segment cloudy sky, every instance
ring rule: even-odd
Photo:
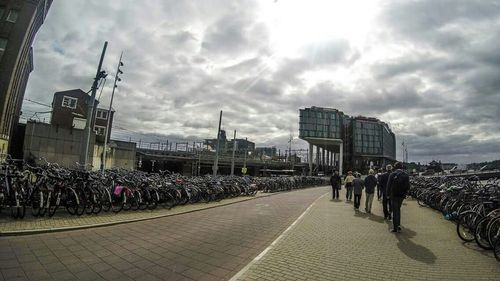
[[[124,52],[125,71],[115,96],[116,121],[113,134],[116,138],[149,139],[156,141],[183,137],[192,140],[216,136],[219,109],[224,111],[223,126],[227,131],[237,130],[240,137],[247,137],[258,145],[274,145],[285,148],[290,133],[298,137],[298,109],[315,105],[336,108],[350,115],[374,116],[388,122],[397,136],[398,144],[404,139],[408,146],[410,160],[427,162],[433,159],[463,163],[500,158],[500,1],[448,0],[406,1],[264,0],[260,1],[202,0],[197,1],[159,0],[67,1],[55,0],[44,25],[38,33],[34,43],[35,69],[30,78],[25,98],[51,104],[53,92],[76,88],[89,90],[104,41],[109,41],[104,67],[113,76],[120,53]],[[23,108],[25,116],[48,109],[26,101]],[[107,104],[110,97],[112,81],[108,79],[102,93],[101,102]],[[298,139],[293,141],[294,147],[302,147],[306,144]]]

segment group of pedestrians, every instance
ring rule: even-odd
[[[344,183],[346,190],[346,202],[351,202],[354,194],[354,208],[356,212],[359,211],[363,190],[364,188],[366,194],[365,205],[365,212],[371,214],[373,200],[375,196],[375,192],[377,192],[377,199],[382,202],[384,219],[388,220],[392,220],[393,224],[392,232],[401,232],[400,221],[401,213],[400,211],[402,203],[410,187],[409,178],[408,174],[404,171],[402,163],[398,162],[394,165],[394,171],[392,165],[387,165],[384,171],[382,168],[376,175],[374,170],[370,169],[367,177],[363,180],[360,173],[349,171],[344,179]],[[342,185],[342,180],[338,171],[335,171],[330,180],[332,186],[333,200],[339,200],[339,191]]]

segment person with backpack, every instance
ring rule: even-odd
[[[374,174],[374,170],[370,169],[369,171],[369,175],[365,178],[364,182],[365,188],[366,197],[365,204],[365,212],[369,214],[371,213],[372,204],[374,196],[375,188],[377,185],[377,180]]]
[[[344,181],[346,189],[346,202],[348,202],[352,200],[352,193],[354,176],[352,175],[352,171],[348,171],[348,175],[345,177]]]
[[[392,165],[388,164],[385,171],[378,178],[379,185],[381,189],[382,202],[384,217],[384,219],[391,220],[392,216],[391,215],[392,212],[391,203],[389,196],[387,192],[387,183],[390,175],[392,171]]]
[[[357,212],[359,209],[360,203],[362,195],[362,191],[364,187],[364,182],[361,178],[361,174],[356,172],[355,175],[355,177],[352,184],[354,193],[354,208]]]
[[[332,200],[340,198],[339,197],[339,190],[341,187],[341,177],[339,176],[339,172],[336,170],[335,170],[333,175],[331,176],[330,181],[332,188]]]
[[[393,228],[390,232],[401,232],[400,222],[401,216],[401,211],[400,211],[402,203],[406,196],[410,188],[409,177],[407,173],[403,169],[403,165],[401,162],[397,162],[394,167],[395,171],[390,174],[387,185],[387,192],[390,198],[392,206],[392,210]]]

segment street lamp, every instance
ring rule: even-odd
[[[105,137],[103,153],[103,161],[102,159],[101,168],[103,174],[105,169],[106,163],[106,155],[107,151],[108,134],[110,127],[111,113],[114,96],[115,90],[117,87],[117,82],[121,81],[121,80],[118,76],[119,74],[123,74],[123,71],[119,68],[124,65],[122,61],[123,51],[120,56],[120,57],[115,76],[114,84],[113,88],[107,116],[107,124],[105,132]]]

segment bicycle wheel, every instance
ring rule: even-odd
[[[52,193],[52,191],[49,195],[48,201],[48,205],[47,212],[49,217],[51,217],[54,215],[58,208],[60,204],[61,198],[61,193],[60,191],[55,194]]]
[[[498,239],[495,244],[494,249],[494,254],[496,259],[500,262],[500,239]]]
[[[52,192],[47,190],[43,190],[45,191],[42,191],[42,198],[41,200],[43,204],[40,206],[42,206],[39,213],[39,216],[43,217],[46,213],[49,207],[50,203],[50,197],[52,196]]]
[[[67,211],[70,215],[74,215],[77,213],[78,209],[78,198],[76,193],[74,189],[70,188],[67,188],[66,191],[65,206]]]
[[[111,195],[112,200],[111,203],[111,209],[114,213],[118,213],[122,210],[129,210],[128,199],[124,191],[122,191],[119,196],[113,193]],[[127,204],[128,209],[125,209],[125,207]]]
[[[41,215],[41,211],[44,207],[44,199],[43,192],[39,189],[38,188],[34,190],[31,196],[31,201],[30,199],[31,205],[31,214],[36,217],[40,216]]]
[[[140,209],[138,210],[145,210],[148,206],[147,198],[145,193],[142,191],[137,190],[135,191],[134,192],[134,196],[137,200],[136,199],[137,205],[137,209],[134,210]]]
[[[25,211],[26,205],[25,207],[25,202],[22,191],[21,192],[16,190],[12,194],[11,201],[10,205],[11,217],[15,219],[20,219],[24,217]]]
[[[477,244],[482,248],[488,250],[492,249],[492,246],[488,240],[487,225],[490,219],[489,217],[483,217],[476,225],[474,232],[474,238]]]
[[[112,206],[112,201],[111,196],[109,192],[106,188],[102,188],[102,186],[99,191],[100,203],[104,212],[107,212],[111,210]]]
[[[19,203],[17,211],[18,213],[18,217],[19,219],[23,219],[25,217],[27,200],[27,196],[23,189],[19,194],[19,198],[18,199]]]
[[[150,190],[149,192],[149,196],[148,209],[152,210],[157,208],[158,204],[158,203],[160,200],[160,198],[158,192],[155,190]]]
[[[475,218],[477,214],[478,213],[476,213],[472,211],[468,211],[461,214],[457,223],[457,233],[460,239],[461,239],[466,242],[470,242],[474,240],[474,228],[473,226]]]
[[[488,239],[491,245],[495,245],[498,239],[499,241],[500,237],[500,217],[495,217],[497,218],[492,219],[488,225],[487,227]]]

